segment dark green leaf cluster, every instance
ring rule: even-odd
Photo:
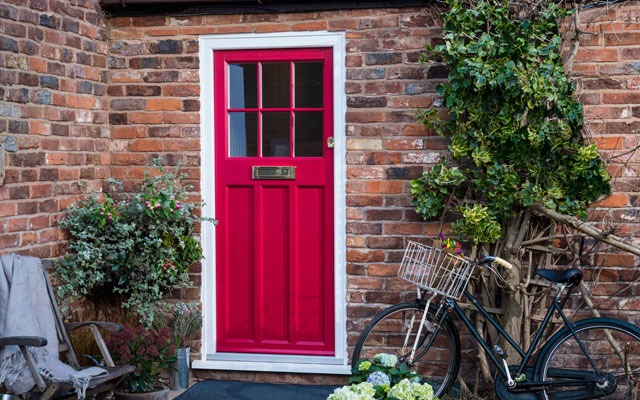
[[[421,118],[424,123],[451,140],[450,152],[458,167],[449,168],[447,159],[412,184],[411,190],[418,213],[426,219],[442,214],[451,197],[473,201],[460,203],[452,210],[462,217],[454,225],[455,234],[475,244],[494,241],[501,236],[500,226],[519,209],[538,202],[564,213],[585,218],[588,205],[610,191],[609,184],[610,177],[593,144],[585,144],[582,135],[583,119],[581,106],[573,97],[573,88],[564,71],[561,55],[558,21],[570,12],[551,2],[540,12],[527,21],[516,18],[507,0],[485,0],[470,2],[463,0],[448,0],[449,10],[442,14],[444,44],[428,49],[422,60],[439,59],[449,66],[449,81],[436,87],[449,116],[448,120],[441,120],[437,110],[427,110]]]
[[[58,264],[55,273],[57,282],[56,293],[63,303],[63,311],[68,310],[70,304],[83,296],[95,304],[110,304],[121,302],[120,306],[135,308],[146,325],[152,323],[157,302],[168,292],[189,285],[188,267],[203,258],[201,245],[193,235],[194,225],[203,219],[194,215],[194,208],[202,206],[188,201],[187,192],[189,188],[182,185],[178,167],[169,171],[157,163],[153,168],[147,168],[140,192],[126,201],[116,202],[109,196],[102,202],[95,197],[91,197],[72,206],[60,225],[70,233],[69,252]]]

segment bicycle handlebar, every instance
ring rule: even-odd
[[[494,262],[499,265],[509,270],[513,269],[513,265],[507,261],[499,257],[492,256],[486,255],[482,255],[479,261],[480,264],[485,264],[489,262]]]

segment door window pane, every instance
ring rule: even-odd
[[[294,131],[295,143],[294,148],[296,157],[321,157],[323,154],[323,112],[294,112]]]
[[[295,107],[300,108],[319,108],[323,107],[323,64],[319,62],[300,62],[294,64],[295,76]]]
[[[229,64],[229,98],[230,108],[257,108],[257,63],[252,63],[250,64]]]
[[[290,63],[262,63],[262,107],[267,108],[290,108]]]
[[[262,112],[262,157],[290,157],[290,112]]]
[[[257,157],[257,112],[229,112],[229,157]]]

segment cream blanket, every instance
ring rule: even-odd
[[[49,298],[44,274],[42,273],[40,258],[26,257],[14,254],[0,256],[0,337],[19,336],[37,336],[46,338],[48,343],[44,348],[28,348],[34,359],[38,371],[46,382],[71,382],[80,398],[84,397],[90,378],[108,373],[103,369],[94,367],[78,371],[58,360],[58,348],[59,344],[55,324],[55,317]],[[35,381],[18,346],[6,346],[0,350],[0,386],[3,382],[11,393],[20,394],[27,392],[35,386]]]

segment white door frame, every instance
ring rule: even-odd
[[[253,34],[203,35],[199,37],[200,79],[201,167],[201,188],[204,201],[203,216],[215,218],[215,196],[214,85],[213,54],[217,50],[328,47],[333,48],[333,116],[334,120],[333,135],[335,140],[334,153],[334,254],[335,356],[303,356],[236,353],[216,353],[216,303],[215,226],[204,222],[202,230],[202,244],[205,258],[203,262],[201,295],[204,320],[202,335],[201,360],[193,361],[193,368],[208,369],[339,374],[350,374],[347,352],[346,311],[346,150],[345,127],[346,98],[345,93],[345,48],[346,41],[344,32],[322,32],[294,32]]]

